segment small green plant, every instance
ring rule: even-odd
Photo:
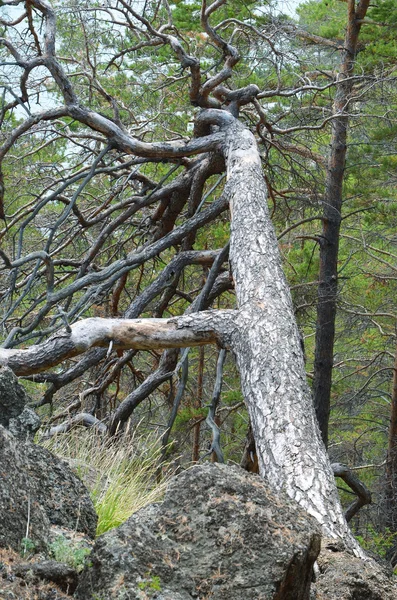
[[[151,576],[150,573],[147,573],[144,579],[138,582],[138,586],[140,590],[146,591],[150,590],[151,591],[161,591],[161,582],[160,577],[156,576]]]
[[[36,550],[36,546],[33,540],[28,537],[24,537],[21,541],[21,549],[20,553],[23,558],[25,558],[34,554]]]
[[[382,558],[386,558],[387,553],[393,546],[397,537],[397,533],[393,533],[387,528],[381,532],[376,531],[370,524],[365,537],[361,535],[355,535],[356,538],[364,549],[376,553]]]
[[[76,570],[77,572],[81,572],[86,565],[89,565],[87,558],[91,551],[91,549],[76,542],[69,540],[63,536],[58,536],[49,546],[49,552],[52,557],[55,560],[59,562],[65,563]]]
[[[72,430],[65,434],[60,434],[49,440],[42,442],[47,448],[70,463],[90,492],[98,517],[97,536],[121,524],[134,513],[150,503],[161,501],[171,473],[170,469],[163,465],[161,481],[158,480],[158,470],[161,448],[158,437],[137,438],[127,430],[116,439],[110,440],[92,429],[82,431],[81,428]]]

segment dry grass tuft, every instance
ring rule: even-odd
[[[172,474],[171,469],[163,466],[161,470],[161,479],[157,478],[161,448],[158,437],[151,435],[145,437],[132,434],[128,430],[115,440],[110,440],[93,429],[84,429],[76,427],[67,433],[57,435],[40,443],[55,454],[68,462],[87,487],[93,500],[98,517],[97,536],[121,524],[134,513],[150,503],[161,501],[168,482]]]

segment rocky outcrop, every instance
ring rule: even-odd
[[[177,476],[169,486],[163,503],[151,505],[137,513],[119,528],[105,534],[98,539],[73,597],[82,600],[205,600],[396,600],[397,588],[393,577],[372,560],[364,561],[349,554],[341,543],[323,539],[321,554],[318,523],[280,491],[275,495],[261,478],[240,469],[217,464],[205,464],[191,469]],[[96,526],[96,515],[86,488],[66,463],[30,441],[39,424],[38,416],[26,406],[28,397],[9,369],[0,368],[0,598],[55,600],[71,598],[77,582],[77,573],[90,549]],[[14,558],[8,566],[1,547],[20,551],[22,538],[30,538],[23,543],[32,550],[44,550],[48,557],[33,556],[27,563]],[[69,565],[59,562],[71,558],[83,557],[78,564]],[[316,561],[316,578],[312,583],[314,561]]]
[[[46,545],[51,525],[56,525],[84,533],[92,537],[95,535],[97,517],[87,490],[67,464],[43,448],[28,442],[21,442],[0,425],[0,547],[10,547],[19,551],[22,538],[29,538],[39,549]]]
[[[389,575],[378,563],[373,560],[364,561],[344,551],[343,545],[337,544],[331,540],[323,540],[320,554],[317,560],[319,573],[313,586],[313,599],[318,600],[397,600],[397,579],[390,571]]]
[[[29,397],[11,370],[3,367],[0,371],[0,547],[9,547],[19,551],[21,547],[21,539],[28,538],[39,549],[45,546],[52,525],[78,531],[93,537],[95,533],[97,517],[92,503],[85,487],[65,462],[61,460],[45,449],[32,443],[32,439],[40,424],[40,420],[36,413],[28,407]]]
[[[217,464],[208,464],[192,468],[175,478],[168,488],[164,502],[141,510],[120,527],[98,538],[90,559],[92,566],[83,571],[76,594],[79,599],[125,600],[130,599],[186,600],[210,598],[214,600],[308,600],[313,564],[320,549],[320,536],[317,522],[305,513],[298,505],[282,494],[274,495],[263,480],[240,469]]]
[[[14,436],[24,440],[28,439],[32,440],[36,432],[40,426],[40,420],[36,413],[31,409],[27,405],[30,400],[24,388],[18,382],[18,380],[12,371],[6,367],[0,367],[0,424],[11,432]]]

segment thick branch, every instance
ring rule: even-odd
[[[80,321],[72,326],[70,335],[63,331],[42,344],[23,349],[0,349],[0,365],[7,365],[18,375],[28,375],[42,371],[56,365],[65,360],[81,354],[93,347],[107,347],[111,350],[140,349],[144,350],[187,347],[218,343],[221,339],[215,328],[214,312],[207,311],[202,313],[192,314],[172,319],[139,319],[133,320],[90,318]],[[220,311],[219,314],[229,313],[234,311]]]
[[[347,465],[336,463],[331,464],[335,477],[339,477],[344,480],[346,484],[350,487],[357,496],[357,499],[347,508],[345,515],[346,521],[349,522],[353,517],[363,506],[372,502],[371,493],[368,489],[351,470]]]

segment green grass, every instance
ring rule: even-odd
[[[158,480],[158,468],[161,449],[158,438],[154,436],[139,437],[127,431],[113,441],[91,429],[76,428],[65,434],[61,434],[39,443],[69,463],[85,484],[89,491],[98,515],[97,536],[123,523],[134,513],[150,503],[161,501],[168,481],[172,473],[167,466],[161,468],[161,481]]]

